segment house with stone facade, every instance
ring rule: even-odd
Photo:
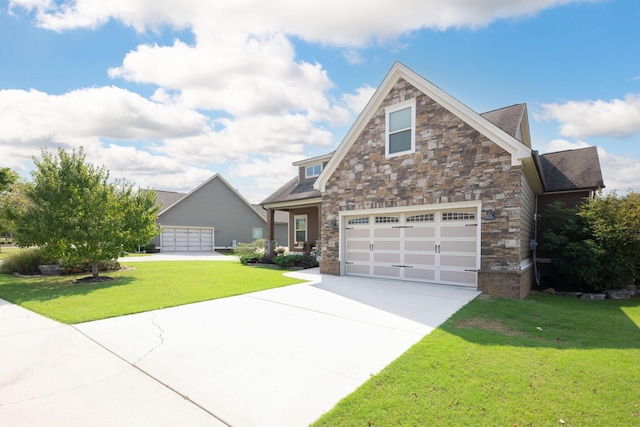
[[[477,113],[402,64],[395,63],[335,152],[293,163],[300,169],[298,175],[262,202],[267,211],[267,240],[272,240],[275,211],[289,212],[289,243],[295,248],[306,244],[314,246],[320,258],[320,271],[325,274],[351,275],[463,286],[513,298],[522,298],[528,294],[534,280],[533,256],[538,200],[543,196],[547,202],[570,191],[587,197],[603,185],[597,153],[594,148],[585,156],[578,150],[564,153],[561,169],[549,167],[551,155],[540,155],[532,150],[526,104],[519,104],[481,114]],[[578,167],[590,170],[587,180],[576,169],[572,157],[584,160]],[[570,179],[569,190],[553,187],[561,177]]]

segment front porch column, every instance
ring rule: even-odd
[[[267,209],[267,238],[265,241],[265,255],[270,254],[274,252],[276,248],[275,233],[275,210],[271,209]]]

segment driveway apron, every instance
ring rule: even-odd
[[[169,425],[171,416],[182,415],[181,425],[200,425],[204,415],[214,425],[221,423],[234,426],[299,426],[308,425],[396,358],[480,293],[462,288],[392,281],[321,275],[314,269],[290,274],[310,282],[238,296],[81,324],[69,327],[56,324],[55,329],[62,330],[76,341],[99,347],[105,360],[86,366],[87,374],[96,377],[95,382],[127,373],[141,378],[137,391],[149,387],[175,396],[180,402],[148,408]],[[120,391],[114,390],[114,401],[107,398],[97,403],[118,412]],[[13,375],[15,385],[27,391],[34,380]],[[0,384],[0,423],[6,413],[6,397]],[[39,347],[55,346],[49,329],[40,332],[48,337]],[[100,368],[107,361],[113,372]],[[25,395],[15,401],[25,399],[34,394],[25,391]],[[122,382],[123,393],[132,386]],[[30,340],[43,340],[38,335]]]

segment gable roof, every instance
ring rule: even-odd
[[[160,212],[165,208],[173,204],[184,197],[188,193],[182,193],[169,191],[159,190],[153,190],[157,195],[158,203],[160,207]]]
[[[159,217],[182,202],[188,198],[192,196],[209,183],[217,179],[230,189],[239,199],[258,215],[262,218],[264,218],[260,211],[258,210],[251,204],[233,187],[220,175],[216,173],[210,178],[188,193],[183,197],[173,203],[161,211],[158,215]]]
[[[566,191],[590,189],[590,190],[604,188],[604,186],[599,159],[596,147],[587,147],[585,148],[549,153],[537,156],[538,163],[540,167],[545,192],[551,192]]]
[[[326,183],[381,104],[387,94],[392,88],[398,79],[402,78],[445,108],[502,148],[510,154],[512,166],[521,165],[524,159],[531,159],[531,149],[504,130],[484,117],[483,117],[401,63],[396,62],[377,89],[337,149],[329,162],[315,183],[314,188],[324,192]]]
[[[488,120],[507,133],[528,147],[531,147],[531,143],[529,137],[528,118],[527,107],[525,103],[522,103],[506,107],[505,107],[480,114],[481,116]]]

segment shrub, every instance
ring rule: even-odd
[[[284,256],[278,256],[273,258],[273,262],[280,267],[283,268],[299,267],[308,268],[317,267],[318,265],[317,259],[313,256],[309,255],[286,255]]]
[[[38,267],[39,265],[50,264],[54,264],[58,263],[54,260],[49,259],[44,256],[41,250],[31,248],[9,254],[0,265],[0,272],[10,274],[16,273],[26,275],[40,274]]]
[[[250,243],[238,243],[233,249],[234,253],[239,256],[249,255],[256,253],[260,251],[263,252],[264,250],[265,239],[257,239]]]
[[[239,260],[240,260],[241,264],[244,265],[258,263],[262,262],[262,259],[263,255],[259,253],[253,253],[249,254],[240,256]]]
[[[544,234],[544,248],[552,260],[551,268],[560,286],[567,286],[576,290],[595,291],[618,288],[630,283],[640,276],[640,262],[637,255],[640,251],[640,193],[631,193],[621,198],[614,193],[604,196],[600,195],[574,209],[565,208],[561,202],[553,203],[543,214],[547,229]]]
[[[69,274],[92,273],[92,267],[90,262],[86,262],[78,264],[72,264],[62,261],[61,263],[61,267],[63,274]],[[105,271],[116,271],[120,270],[121,266],[117,260],[110,260],[106,261],[98,261],[98,271],[104,272]]]

